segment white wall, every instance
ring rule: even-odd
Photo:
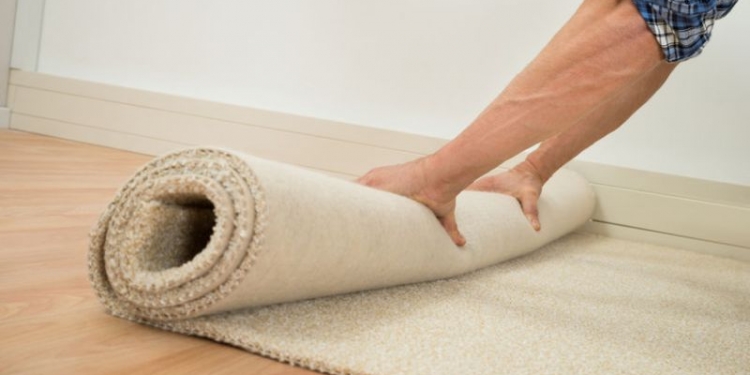
[[[43,17],[45,0],[21,0],[17,2],[15,31],[13,35],[13,50],[11,64],[14,68],[31,71],[37,71],[38,55],[43,27]]]
[[[357,1],[335,0],[214,1],[202,0],[46,0],[38,66],[40,72],[261,108],[446,138],[454,137],[536,53],[573,12],[578,0],[477,0],[470,2],[454,0],[383,0]],[[581,155],[584,160],[699,178],[750,185],[750,70],[750,40],[749,7],[741,1],[727,18],[716,25],[714,39],[701,57],[681,66],[660,94],[622,129]]]
[[[14,25],[16,0],[0,0],[0,107],[5,107],[7,96],[7,90],[13,35],[13,29]]]
[[[0,129],[9,127],[10,111],[6,108],[8,83],[13,35],[16,4],[16,0],[0,0]]]

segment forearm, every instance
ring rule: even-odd
[[[466,130],[429,158],[435,178],[449,193],[457,193],[477,178],[523,150],[574,125],[591,112],[622,92],[654,68],[662,59],[661,51],[632,4],[625,2],[609,10],[594,22],[579,32],[556,36],[540,54],[478,117]]]
[[[525,161],[529,164],[542,180],[542,182],[546,182],[556,171],[584,150],[603,137],[617,128],[613,122],[609,122],[600,126],[588,126],[583,122],[570,128],[562,133],[547,140],[541,143],[537,149],[527,156]]]
[[[546,140],[533,152],[525,159],[536,171],[543,181],[547,181],[558,169],[594,143],[621,126],[630,116],[652,97],[655,92],[661,87],[676,66],[676,64],[661,63],[634,85],[608,102],[602,105],[567,130]]]

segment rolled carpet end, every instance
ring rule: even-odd
[[[497,194],[470,192],[460,194],[456,214],[468,245],[457,249],[430,211],[407,198],[286,165],[218,149],[200,148],[176,152],[156,159],[144,166],[121,188],[92,231],[89,255],[90,279],[100,299],[112,314],[144,322],[170,321],[233,310],[455,276],[525,254],[575,229],[590,218],[594,205],[593,191],[581,177],[567,170],[555,175],[547,184],[539,203],[542,232],[533,231],[513,198]]]

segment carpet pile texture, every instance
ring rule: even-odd
[[[296,365],[332,374],[380,375],[395,374],[492,374],[611,373],[748,374],[750,365],[750,264],[677,250],[579,234],[564,236],[589,219],[594,205],[593,191],[581,177],[569,171],[558,172],[546,185],[540,203],[542,232],[534,232],[511,197],[470,191],[459,196],[457,217],[468,243],[463,249],[454,246],[430,211],[409,199],[235,152],[204,148],[186,150],[160,157],[143,167],[118,193],[93,230],[89,254],[90,279],[100,299],[110,314],[167,330],[209,338]]]

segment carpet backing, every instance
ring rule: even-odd
[[[593,211],[593,194],[585,181],[572,172],[561,171],[548,182],[539,203],[542,232],[533,232],[514,199],[497,194],[470,192],[459,195],[457,217],[468,243],[464,248],[455,247],[429,210],[405,198],[285,165],[217,149],[191,149],[160,157],[143,167],[118,193],[93,230],[89,254],[90,279],[101,301],[113,315],[164,329],[210,338],[296,365],[333,374],[381,375],[390,374],[693,373],[748,373],[750,337],[750,268],[746,263],[592,236],[571,235],[554,242],[586,221]]]

